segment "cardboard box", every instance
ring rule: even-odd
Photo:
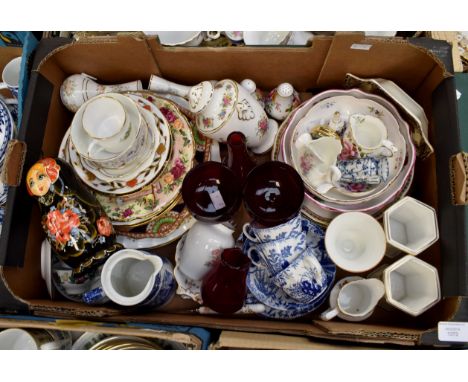
[[[207,349],[210,344],[211,338],[211,333],[205,329],[188,327],[164,325],[143,325],[119,323],[101,323],[85,321],[48,318],[42,318],[31,316],[14,316],[0,315],[0,330],[8,328],[37,329],[41,329],[60,330],[74,332],[89,332],[102,333],[114,336],[136,336],[151,339],[155,339],[171,341],[176,343],[187,350],[198,350]]]
[[[43,238],[36,202],[27,195],[23,170],[21,186],[10,188],[5,221],[0,246],[0,260],[4,265],[0,270],[0,305],[11,311],[58,317],[77,317],[102,321],[185,325],[241,331],[290,334],[320,338],[382,344],[451,346],[437,341],[437,325],[439,321],[468,320],[467,286],[468,268],[465,233],[464,206],[453,205],[450,193],[449,158],[460,151],[460,146],[454,85],[441,60],[424,48],[399,39],[365,38],[361,33],[315,38],[311,47],[296,47],[168,48],[160,46],[155,39],[138,39],[126,37],[83,39],[77,42],[59,38],[42,40],[37,50],[19,139],[28,143],[24,169],[28,169],[40,156],[55,156],[72,116],[61,103],[59,93],[60,84],[69,74],[85,72],[105,83],[122,82],[139,79],[147,83],[151,74],[158,74],[170,80],[186,84],[195,84],[203,80],[230,78],[240,81],[245,78],[253,78],[260,88],[271,88],[286,80],[302,93],[316,93],[325,89],[342,87],[345,74],[349,72],[361,77],[380,77],[395,81],[424,107],[430,121],[430,139],[437,153],[425,161],[418,161],[412,195],[433,206],[438,212],[441,240],[419,256],[440,269],[443,301],[416,319],[401,312],[378,308],[372,318],[364,322],[320,321],[317,313],[292,321],[278,321],[246,316],[206,316],[189,313],[191,305],[177,299],[163,312],[150,312],[138,315],[111,306],[93,307],[66,301],[50,301],[40,274],[40,244]],[[174,245],[155,252],[173,257]],[[431,45],[433,40],[426,40],[421,45]]]

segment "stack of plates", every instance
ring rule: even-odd
[[[139,163],[131,163],[125,164],[125,169],[120,168],[115,170],[98,167],[86,158],[79,155],[72,142],[69,130],[65,135],[60,148],[59,157],[71,163],[81,180],[92,189],[114,226],[135,227],[146,224],[155,218],[170,211],[180,200],[180,191],[185,174],[193,167],[195,151],[195,142],[190,124],[174,103],[155,96],[149,92],[135,92],[127,94],[138,106],[142,119],[142,123],[146,125],[151,133],[159,138],[159,143],[155,144],[151,155]]]
[[[7,149],[8,143],[13,137],[15,126],[14,120],[12,115],[6,103],[0,98],[0,172],[3,167],[5,155]],[[8,189],[4,184],[0,182],[0,206],[3,206],[6,202],[7,197]],[[3,212],[2,214],[2,221],[3,219]]]
[[[407,193],[412,182],[416,157],[416,151],[412,142],[408,125],[391,103],[378,96],[353,89],[351,90],[332,90],[323,92],[315,96],[294,111],[280,127],[272,153],[272,159],[282,161],[294,167],[302,177],[306,185],[305,198],[303,206],[303,212],[312,219],[320,224],[327,225],[334,217],[343,212],[356,211],[366,212],[377,217],[381,215],[387,206]],[[320,192],[310,184],[302,172],[299,159],[295,157],[297,151],[295,144],[298,137],[302,134],[311,132],[316,126],[328,123],[337,111],[342,115],[346,127],[350,116],[354,114],[367,115],[379,118],[387,128],[388,139],[392,141],[397,148],[396,154],[388,158],[389,170],[389,176],[384,183],[372,188],[355,192],[335,186],[326,192]]]
[[[154,343],[148,340],[139,337],[127,336],[114,336],[103,339],[91,347],[90,350],[162,350],[162,348]]]

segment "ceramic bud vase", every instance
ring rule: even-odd
[[[293,109],[297,107],[301,102],[298,93],[294,89],[292,85],[288,83],[282,83],[276,88],[272,90],[266,98],[265,105],[265,109],[269,116],[281,121],[285,119]]]
[[[139,80],[126,83],[110,85],[103,85],[96,82],[97,79],[86,74],[82,73],[83,74],[74,74],[65,79],[60,88],[60,94],[62,102],[70,111],[75,112],[89,99],[97,95],[105,93],[142,90],[143,88],[142,84]]]
[[[241,309],[247,294],[246,279],[249,268],[250,262],[247,256],[245,256],[240,248],[229,248],[222,251],[219,261],[205,277],[203,280],[201,289],[203,304],[206,306],[219,313],[226,314],[234,313]]]
[[[122,248],[121,244],[115,243],[115,233],[111,222],[95,197],[79,181],[70,165],[60,159],[44,158],[35,163],[29,170],[26,176],[27,188],[29,194],[38,200],[41,211],[41,224],[54,253],[66,264],[73,268],[74,275],[78,275],[92,271],[101,264],[113,253]]]
[[[228,137],[227,144],[228,154],[227,159],[225,164],[233,171],[241,184],[243,184],[248,174],[256,165],[254,160],[249,153],[246,144],[246,139],[244,135],[240,132],[232,132]]]
[[[261,104],[242,86],[235,81],[228,79],[220,81],[215,84],[209,81],[204,81],[192,87],[180,85],[152,75],[149,84],[149,89],[161,93],[167,93],[183,97],[189,101],[190,111],[195,114],[196,125],[199,131],[204,135],[219,142],[225,142],[232,131],[241,131],[246,137],[248,147],[256,154],[264,153],[272,148],[278,129],[278,122],[268,118]]]

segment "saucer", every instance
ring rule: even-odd
[[[307,238],[308,248],[313,248],[315,256],[322,266],[327,278],[327,286],[316,299],[307,304],[300,303],[289,296],[271,280],[271,276],[265,268],[252,266],[247,277],[247,286],[251,293],[256,299],[274,310],[271,312],[266,311],[262,313],[264,315],[281,316],[285,318],[293,318],[301,316],[311,312],[317,308],[324,300],[332,286],[335,275],[336,268],[326,252],[324,244],[324,230],[306,219],[303,219],[302,223],[304,228],[307,232]],[[248,240],[245,240],[243,250],[247,251],[251,244]]]
[[[8,144],[8,143],[13,137],[15,129],[15,125],[14,120],[10,111],[7,106],[7,104],[0,99],[0,162],[2,162],[4,158]]]
[[[360,280],[364,280],[364,278],[357,276],[351,276],[342,279],[336,283],[331,292],[329,298],[330,307],[333,309],[337,307],[337,303],[338,297],[340,291],[346,284],[351,282]],[[374,310],[372,309],[368,314],[363,317],[355,317],[347,316],[345,319],[340,311],[337,316],[338,317],[346,321],[355,322],[362,321],[368,318],[373,314]]]
[[[180,192],[185,175],[194,166],[195,144],[191,127],[187,120],[172,102],[151,96],[147,96],[146,100],[151,99],[154,105],[167,113],[171,113],[171,117],[168,121],[173,139],[169,159],[163,169],[152,182],[148,184],[140,190],[126,195],[116,195],[97,193],[95,195],[114,225],[129,225],[134,226],[143,224],[158,215],[163,213],[176,204],[180,197]]]
[[[180,240],[177,245],[176,249],[175,258],[175,262],[174,275],[178,285],[176,292],[176,294],[180,296],[185,299],[191,299],[195,301],[200,304],[204,303],[203,302],[201,296],[201,285],[202,281],[193,280],[187,276],[179,269],[180,260],[180,255],[186,239],[186,233]]]

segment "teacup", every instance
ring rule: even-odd
[[[299,237],[292,237],[288,239],[280,239],[263,243],[258,243],[251,246],[247,253],[248,256],[255,265],[267,267],[271,274],[274,275],[280,272],[291,264],[297,256],[298,257],[306,248],[306,236],[305,233]]]
[[[398,149],[392,142],[387,139],[387,129],[383,122],[378,118],[370,115],[358,114],[352,114],[349,119],[349,128],[345,131],[343,139],[354,144],[362,155],[385,156],[392,156]]]
[[[377,265],[381,261],[385,254],[386,248],[386,241],[385,234],[382,227],[376,219],[369,215],[361,212],[348,212],[340,215],[333,219],[329,225],[325,234],[325,244],[328,254],[337,266],[349,272],[358,273],[368,271]]]
[[[129,117],[127,119],[127,113],[124,106],[121,102],[125,102],[125,106],[135,109],[136,105],[126,101],[120,97],[119,98],[104,95],[93,98],[87,103],[83,113],[83,120],[82,118],[83,127],[87,134],[109,152],[117,154],[121,153],[133,144],[140,129],[140,125],[134,125]]]
[[[385,157],[379,158],[369,157],[361,158],[337,161],[337,167],[341,173],[340,182],[347,183],[374,185],[377,185],[387,180],[390,172],[388,159]]]
[[[198,46],[203,42],[204,38],[204,33],[201,31],[145,31],[144,33],[147,35],[157,35],[159,40],[162,45],[171,46]]]
[[[17,98],[19,90],[19,84],[21,68],[22,58],[18,57],[9,62],[4,68],[2,74],[2,81],[0,84],[0,89],[4,88],[8,88],[14,97]]]
[[[330,320],[337,316],[345,320],[352,321],[361,321],[368,318],[372,314],[380,299],[384,296],[385,292],[383,283],[377,279],[360,279],[362,280],[351,281],[343,285],[342,286],[338,293],[336,303],[333,303],[334,306],[330,308],[321,314],[320,318],[326,321]]]
[[[234,247],[233,230],[221,224],[209,224],[197,221],[183,238],[183,244],[178,255],[179,261],[177,265],[178,270],[189,278],[196,281],[201,280],[212,268],[212,267],[219,258],[223,249]]]
[[[254,243],[263,243],[277,240],[295,238],[305,237],[305,233],[302,229],[302,218],[300,213],[293,218],[283,224],[271,227],[259,227],[254,224],[256,223],[246,223],[243,227],[243,232],[247,239]]]
[[[273,278],[273,282],[278,286],[284,290],[284,292],[294,299],[302,303],[307,304],[319,297],[326,289],[326,285],[327,277],[320,263],[315,256],[313,247],[307,247],[290,265],[278,273]]]
[[[71,345],[71,336],[66,336],[68,337],[58,335],[52,331],[41,329],[30,329],[26,330],[17,328],[5,329],[7,330],[0,331],[0,350],[53,350],[66,349],[68,345]]]
[[[287,31],[243,31],[243,38],[246,45],[284,45],[288,42],[291,32]]]

